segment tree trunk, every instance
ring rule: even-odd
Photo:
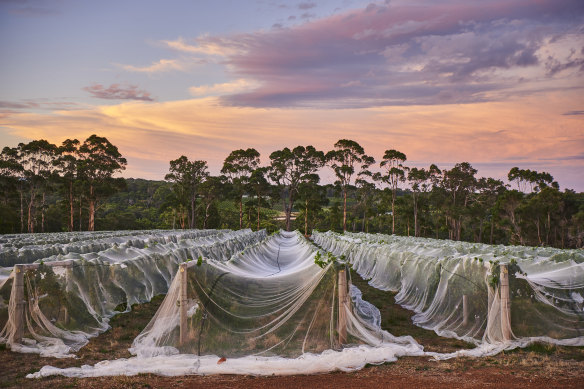
[[[194,229],[195,227],[195,213],[196,197],[194,194],[191,198],[191,214],[189,220],[189,228]]]
[[[34,191],[31,191],[30,198],[30,200],[28,204],[28,219],[27,224],[28,222],[28,232],[33,234],[34,230]]]
[[[257,231],[261,230],[260,229],[260,210],[261,200],[261,196],[258,195],[258,199],[257,214]]]
[[[305,199],[305,236],[308,236],[307,230],[308,226],[308,199]]]
[[[82,231],[82,198],[80,195],[79,200],[79,231]]]
[[[24,231],[24,195],[23,191],[20,191],[20,221],[21,225],[20,232],[23,233]]]
[[[392,234],[395,234],[395,205],[394,207],[395,201],[395,195],[392,191]]]
[[[494,217],[492,214],[491,218],[490,239],[490,244],[493,244],[494,226]]]
[[[41,232],[45,233],[44,229],[45,221],[45,195],[44,191],[42,195],[41,212]]]
[[[209,215],[209,210],[211,203],[208,203],[205,208],[205,216],[203,225],[203,229],[205,229],[207,228],[207,224]]]
[[[414,236],[417,237],[419,236],[419,231],[417,215],[417,201],[415,193],[413,195],[414,214]]]
[[[89,217],[88,224],[88,231],[94,231],[95,206],[94,189],[93,185],[90,185],[89,199],[88,219]]]
[[[546,245],[549,245],[549,233],[551,229],[551,222],[550,213],[548,210],[547,215],[547,223],[546,240]]]
[[[346,225],[347,207],[347,194],[346,187],[343,191],[343,232],[347,231],[346,230]]]
[[[240,196],[239,201],[239,213],[240,219],[239,221],[240,227],[241,230],[242,228],[243,213],[242,206],[242,196]]]
[[[74,227],[74,215],[73,196],[73,181],[70,181],[69,192],[70,212],[69,228],[67,229],[71,232],[73,231]]]

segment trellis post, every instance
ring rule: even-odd
[[[463,295],[462,301],[463,311],[463,321],[462,325],[465,326],[469,325],[468,324],[468,316],[469,316],[467,299],[467,295]]]
[[[338,271],[338,295],[339,299],[338,308],[338,326],[339,342],[341,345],[347,343],[347,317],[346,313],[347,299],[347,280],[345,268]]]
[[[13,321],[15,328],[14,334],[11,343],[21,344],[24,332],[25,312],[24,285],[24,265],[15,265],[14,268],[14,284],[13,282],[15,305],[15,316]]]
[[[179,269],[179,296],[180,323],[180,345],[184,345],[187,340],[187,263],[181,263]]]
[[[501,327],[503,340],[506,341],[511,340],[510,300],[509,295],[509,280],[508,269],[507,265],[500,265],[500,293],[501,315]]]

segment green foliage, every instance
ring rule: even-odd
[[[320,251],[317,251],[314,261],[315,264],[322,268],[324,268],[331,263],[332,263],[338,259],[331,253],[327,251],[326,254],[326,258],[324,258]]]

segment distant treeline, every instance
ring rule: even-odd
[[[271,231],[279,228],[298,229],[309,235],[313,229],[323,230],[375,232],[499,244],[516,244],[579,248],[584,246],[584,194],[568,190],[562,191],[549,173],[512,168],[507,176],[511,185],[493,178],[476,178],[477,171],[467,162],[458,163],[451,170],[440,170],[434,163],[426,169],[406,166],[406,155],[398,150],[387,150],[378,163],[356,141],[341,139],[326,153],[309,145],[273,151],[269,166],[261,166],[259,152],[252,148],[236,150],[227,155],[220,176],[210,176],[206,160],[189,160],[185,155],[171,161],[165,181],[113,178],[126,167],[126,161],[106,138],[93,135],[83,142],[68,139],[60,146],[41,140],[2,149],[0,161],[0,233],[169,228],[265,228]],[[318,172],[327,168],[333,171],[337,180],[334,184],[321,185]],[[370,171],[376,164],[378,172]]]

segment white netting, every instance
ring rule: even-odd
[[[127,235],[98,237],[109,241],[96,252],[81,252],[82,247],[95,247],[85,238],[70,242],[75,251],[62,242],[68,237],[44,237],[41,247],[35,248],[30,237],[20,237],[13,242],[1,241],[21,258],[40,258],[52,243],[62,245],[60,253],[43,258],[43,262],[72,259],[73,267],[41,267],[25,271],[22,281],[12,273],[0,273],[0,323],[6,322],[0,338],[15,350],[62,356],[81,347],[92,336],[107,328],[108,317],[162,292],[168,295],[144,331],[135,339],[131,350],[136,356],[127,360],[106,361],[91,367],[60,369],[46,367],[30,377],[58,374],[81,377],[105,375],[152,373],[167,375],[224,373],[267,374],[291,374],[360,369],[367,363],[384,363],[405,355],[425,355],[441,359],[464,355],[483,356],[539,341],[565,345],[584,345],[584,251],[499,246],[371,234],[313,233],[313,239],[320,249],[296,233],[281,232],[273,236],[247,231],[213,231],[181,237],[157,231],[161,238],[146,235],[138,240]],[[376,288],[396,292],[396,302],[414,312],[413,323],[443,336],[459,338],[475,344],[475,348],[447,354],[428,353],[410,336],[396,337],[380,328],[380,310],[363,300],[359,290],[346,282],[345,262]],[[12,316],[19,309],[18,300],[24,305],[26,327],[21,337]],[[17,297],[13,284],[23,282],[24,297]],[[328,252],[338,256],[339,262],[330,262]]]
[[[74,352],[86,344],[89,338],[107,330],[110,317],[119,312],[130,310],[132,304],[150,301],[153,296],[166,293],[180,263],[206,256],[212,256],[221,260],[226,260],[249,245],[265,239],[265,232],[240,231],[215,231],[165,232],[139,237],[124,236],[123,242],[110,242],[103,250],[86,253],[77,252],[81,241],[83,247],[96,247],[93,243],[77,240],[66,255],[59,254],[44,258],[42,263],[35,268],[23,267],[21,297],[15,296],[14,275],[0,287],[2,302],[0,306],[0,318],[3,328],[0,334],[0,342],[7,343],[14,351],[39,353],[43,355],[62,357]],[[26,249],[27,253],[46,252],[46,246],[39,249]],[[64,266],[49,266],[57,261]],[[6,304],[10,292],[10,304]],[[18,312],[18,300],[22,307]]]
[[[492,352],[493,348],[524,346],[536,340],[565,345],[584,345],[584,251],[516,246],[497,246],[419,238],[391,236],[378,234],[348,233],[343,234],[314,232],[313,237],[315,242],[336,255],[344,257],[363,278],[376,288],[397,292],[396,302],[416,313],[413,318],[414,323],[444,336],[460,338],[481,346],[474,354],[480,355],[481,350]],[[500,283],[502,263],[508,267],[509,300],[502,301]]]
[[[225,373],[240,373],[261,375],[311,373],[339,370],[349,371],[359,369],[368,363],[383,363],[404,355],[423,355],[422,347],[410,336],[396,337],[379,328],[380,314],[376,308],[362,300],[357,288],[347,286],[345,269],[334,263],[329,263],[322,268],[315,264],[316,247],[305,240],[300,234],[282,232],[259,244],[250,246],[227,262],[217,261],[209,257],[202,263],[190,263],[180,268],[165,299],[151,322],[134,341],[131,351],[137,356],[128,360],[103,363],[83,368],[57,369],[46,367],[31,377],[59,374],[70,376],[89,376],[154,372],[167,375]],[[226,358],[225,363],[217,364],[219,358]]]

